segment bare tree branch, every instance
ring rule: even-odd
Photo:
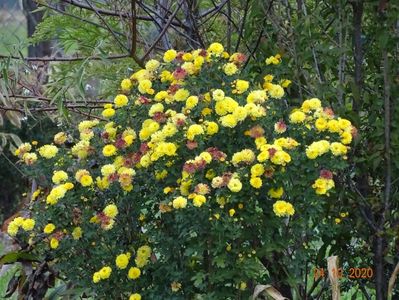
[[[163,29],[150,47],[146,52],[141,59],[142,61],[146,59],[146,58],[154,48],[159,41],[160,41],[162,37],[166,32],[170,25],[173,19],[182,5],[182,2],[180,2],[178,6],[173,13],[169,18],[168,22],[165,25]]]
[[[0,58],[4,58],[19,59],[26,61],[31,61],[52,62],[68,62],[72,61],[93,60],[114,59],[120,59],[130,57],[127,54],[111,55],[103,57],[99,56],[93,56],[85,57],[81,56],[71,57],[29,57],[9,56],[0,54]]]
[[[89,6],[75,0],[61,0],[62,2],[84,9],[89,10],[94,12],[95,10],[99,13],[103,15],[109,16],[120,17],[130,19],[131,15],[125,12],[119,12],[111,10],[100,8],[96,6],[93,5],[93,9]],[[140,15],[136,15],[136,20],[149,21],[153,21],[153,19],[149,16]],[[178,23],[180,22],[173,22],[173,25],[177,26],[181,26],[182,25]]]
[[[231,21],[230,23],[232,12],[231,7],[231,3],[229,0],[227,3],[227,16],[228,14],[227,21],[228,21],[227,26],[227,50],[230,54],[231,50],[231,42],[232,30],[232,26]]]
[[[95,13],[102,22],[103,23],[114,38],[117,43],[121,46],[121,48],[126,50],[129,51],[128,47],[121,42],[114,31],[108,24],[102,16],[103,15],[99,14],[97,10],[92,5],[89,0],[86,0],[86,3],[93,9]]]
[[[249,10],[249,6],[250,0],[246,0],[246,2],[244,10],[244,14],[242,19],[240,28],[238,36],[237,45],[236,43],[235,51],[237,51],[239,47],[243,33],[244,28],[248,11]],[[263,28],[262,31],[263,33]]]
[[[224,0],[221,4],[217,5],[215,5],[215,7],[206,11],[199,15],[199,19],[203,18],[209,15],[209,14],[213,14],[212,16],[216,13],[220,11],[226,3],[230,1],[231,0]]]
[[[137,23],[136,4],[136,0],[131,0],[131,29],[132,39],[131,44],[130,55],[136,62],[139,66],[144,67],[143,61],[139,59],[136,53],[137,49],[137,26],[136,21]]]
[[[99,109],[104,107],[102,106],[97,106],[77,105],[65,105],[65,108],[70,109],[82,108],[85,109]],[[39,112],[51,111],[55,111],[59,109],[58,107],[41,107],[37,108],[31,108],[30,111]],[[23,109],[12,107],[0,106],[0,111],[14,111],[19,112],[24,114],[27,112]]]
[[[38,96],[22,95],[11,94],[7,96],[11,98],[21,99],[25,99],[38,100],[47,102],[51,102],[52,100],[49,98],[41,96]],[[81,103],[86,103],[103,104],[112,103],[112,101],[98,100],[76,100],[70,101],[72,100],[63,101],[66,103],[78,103],[83,102]]]
[[[58,8],[47,4],[45,2],[37,0],[34,0],[37,5],[40,5],[48,8],[52,10],[67,16],[74,18],[78,20],[92,25],[98,27],[108,30],[107,29],[106,27],[102,25],[91,21],[80,17],[76,15],[69,13]],[[116,34],[124,36],[123,35],[123,34],[115,31]]]

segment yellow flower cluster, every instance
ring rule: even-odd
[[[273,210],[276,215],[276,216],[280,217],[291,216],[295,213],[295,210],[291,203],[281,200],[277,200],[273,205]]]
[[[116,266],[120,269],[126,269],[129,263],[129,262],[131,255],[129,252],[128,253],[124,253],[117,256],[115,262]]]
[[[131,294],[129,298],[129,300],[141,300],[142,298],[140,294],[136,293],[132,294]]]
[[[143,246],[142,246],[137,249],[135,261],[137,267],[140,268],[144,267],[148,262],[152,252],[152,250],[149,246],[145,245]]]
[[[277,80],[270,74],[266,74],[258,85],[246,79],[241,71],[246,58],[242,53],[228,54],[220,43],[212,43],[207,50],[200,49],[189,52],[178,52],[172,49],[165,52],[161,61],[150,59],[143,68],[122,81],[117,95],[105,104],[101,114],[107,121],[85,120],[78,124],[79,135],[74,138],[63,132],[56,133],[53,144],[36,148],[36,143],[23,143],[14,153],[28,166],[39,160],[58,157],[47,179],[53,186],[36,194],[34,206],[44,203],[48,213],[58,208],[72,208],[73,219],[58,223],[54,218],[46,218],[44,224],[38,219],[47,248],[56,249],[66,234],[72,243],[63,243],[60,253],[76,240],[86,241],[90,236],[86,226],[108,230],[113,229],[118,215],[135,212],[126,208],[125,201],[132,190],[145,198],[136,213],[140,224],[151,222],[146,205],[151,202],[151,209],[159,207],[160,213],[181,213],[185,209],[190,213],[194,210],[203,211],[211,221],[245,222],[245,211],[252,207],[248,202],[265,196],[274,203],[272,210],[277,217],[293,216],[295,212],[288,186],[282,187],[284,174],[297,169],[300,164],[323,166],[323,159],[345,159],[356,131],[349,120],[336,117],[331,109],[323,108],[318,98],[307,99],[287,116],[277,116],[283,104],[280,99],[284,97],[291,81],[287,79]],[[93,274],[88,273],[94,283],[110,278],[114,262],[118,273],[125,272],[126,279],[135,280],[147,272],[143,269],[150,261],[152,250],[147,244],[134,251],[122,253],[102,260],[102,268]],[[319,195],[327,194],[334,186],[332,171],[321,170],[319,178],[312,177],[307,185]],[[16,236],[20,227],[27,231],[33,230],[35,223],[33,219],[16,218],[8,225],[8,234]],[[279,65],[282,57],[277,54],[266,59],[266,65]],[[147,196],[159,188],[159,196],[149,202]],[[81,197],[84,208],[69,204]],[[171,290],[178,292],[182,285],[175,281]],[[205,74],[208,84],[201,85],[200,73]],[[141,295],[134,292],[128,299],[141,300]],[[246,290],[246,282],[237,281],[240,289]],[[139,232],[141,241],[152,241]],[[65,196],[65,205],[56,205]],[[146,187],[151,191],[140,194]],[[217,78],[224,80],[218,86]],[[74,143],[70,149],[67,140]],[[233,250],[231,244],[225,249]],[[96,242],[92,242],[93,248],[97,247]]]
[[[19,228],[21,228],[26,231],[32,231],[35,225],[35,220],[30,218],[23,219],[25,218],[22,217],[17,217],[14,219],[8,224],[7,231],[8,234],[13,237],[17,235],[19,230]]]
[[[58,200],[64,197],[67,191],[73,189],[74,185],[70,182],[66,182],[68,183],[61,184],[54,187],[52,189],[46,198],[46,203],[50,205],[54,205],[58,203]]]
[[[187,205],[187,199],[185,197],[179,196],[174,199],[172,203],[173,207],[173,208],[178,209],[185,208]]]
[[[52,178],[53,183],[58,184],[59,184],[67,180],[68,178],[68,174],[64,171],[60,170],[62,171],[54,171]]]
[[[90,174],[90,172],[85,169],[81,169],[76,172],[75,177],[76,181],[80,183],[83,187],[87,187],[92,185],[93,184],[93,180]]]
[[[114,204],[109,204],[111,205],[107,205],[103,210],[103,213],[108,217],[113,219],[114,218],[118,215],[118,209],[116,205]]]
[[[276,65],[281,63],[281,56],[280,54],[276,54],[278,55],[268,57],[265,62],[266,62],[267,65],[273,64]]]
[[[128,272],[128,278],[134,280],[140,277],[141,273],[141,270],[139,268],[135,267],[131,267]]]
[[[112,271],[112,268],[108,266],[104,266],[98,271],[93,274],[93,278],[92,279],[94,283],[97,283],[101,281],[102,280],[108,279],[111,275]]]
[[[52,145],[45,145],[41,147],[40,147],[38,151],[41,156],[47,159],[51,159],[51,158],[55,157],[58,152],[58,148],[56,146]]]
[[[55,134],[53,139],[55,144],[60,145],[64,144],[67,140],[67,138],[68,138],[66,133],[64,132],[60,132],[56,134]]]
[[[243,150],[235,153],[232,157],[231,162],[232,162],[234,166],[238,166],[240,163],[244,163],[248,164],[252,163],[255,159],[255,155],[253,151],[250,149],[245,149]]]
[[[316,194],[322,195],[327,194],[329,190],[335,186],[333,179],[332,179],[320,177],[319,178],[315,180],[314,184],[312,186],[315,190]]]
[[[55,230],[56,226],[52,223],[47,224],[44,228],[43,231],[43,232],[47,234],[50,234]]]
[[[32,145],[29,143],[23,143],[15,150],[14,154],[23,160],[26,165],[32,165],[36,162],[38,158],[36,153],[28,152],[32,150]]]

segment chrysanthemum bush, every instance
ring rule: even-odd
[[[40,186],[32,195],[29,218],[18,217],[8,225],[8,234],[29,243],[33,252],[51,261],[63,277],[80,287],[88,288],[97,299],[216,299],[241,299],[250,295],[255,284],[274,281],[272,269],[276,259],[302,247],[302,236],[310,222],[317,222],[326,202],[334,199],[336,175],[347,167],[346,159],[355,129],[348,120],[338,117],[317,98],[305,100],[301,107],[291,109],[285,96],[290,84],[288,79],[273,77],[273,70],[282,62],[279,55],[269,57],[263,64],[263,82],[253,82],[241,71],[246,58],[241,53],[227,54],[221,44],[214,43],[206,50],[197,50],[185,53],[168,50],[161,61],[149,60],[145,67],[122,81],[113,103],[105,105],[102,115],[108,121],[86,120],[78,124],[77,129],[58,133],[52,145],[33,145],[25,142],[15,153]],[[299,262],[303,257],[298,253],[296,258]]]

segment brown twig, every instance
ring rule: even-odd
[[[173,19],[182,5],[182,2],[180,2],[178,6],[173,13],[169,18],[168,22],[165,25],[163,29],[150,47],[146,52],[141,59],[143,61],[150,53],[161,39],[166,32],[170,25]]]
[[[205,17],[209,15],[210,14],[214,15],[214,11],[216,13],[220,11],[226,3],[230,1],[231,0],[226,0],[224,1],[217,6],[215,4],[215,7],[206,11],[201,14],[200,14],[198,18],[200,19]]]
[[[76,7],[77,7],[91,11],[93,11],[97,10],[97,12],[103,15],[110,16],[126,18],[130,18],[132,17],[128,13],[120,12],[115,11],[101,8],[94,6],[95,10],[93,9],[89,6],[77,1],[73,0],[61,0],[62,2],[67,3]],[[153,21],[152,17],[141,15],[136,15],[136,20],[149,21]],[[181,26],[182,25],[177,22],[173,22],[173,25],[177,26]]]
[[[227,18],[228,20],[233,26],[238,33],[240,29],[238,26],[231,17],[222,10],[218,9],[217,13],[218,12],[219,12]],[[248,53],[251,53],[251,49],[247,43],[246,43],[245,39],[243,39],[244,43],[244,45]],[[219,6],[217,6],[214,0],[211,0],[214,6],[219,8]],[[198,26],[201,26],[205,24],[208,20],[207,20],[203,22]],[[223,3],[219,5],[224,5]],[[254,55],[253,58],[255,58]]]
[[[10,94],[9,97],[13,98],[30,99],[34,100],[35,99],[48,102],[49,102],[53,101],[49,98],[41,96],[37,96],[23,95]],[[77,100],[75,101],[64,101],[67,103],[80,103],[80,102],[84,103],[99,104],[103,104],[112,103],[112,101],[100,100]]]
[[[62,14],[76,19],[85,23],[91,24],[91,25],[102,28],[107,30],[108,29],[104,26],[95,22],[82,18],[76,15],[72,14],[53,6],[49,5],[44,2],[38,0],[34,0],[37,5],[40,5],[48,8],[52,10]],[[122,35],[123,37],[123,34],[115,31],[115,34]]]
[[[162,25],[157,21],[155,17],[150,14],[152,13],[157,17],[160,19],[164,19],[164,16],[162,16],[156,11],[147,5],[143,3],[140,1],[138,3],[143,10],[152,18],[153,18],[154,22],[159,29],[162,30]],[[195,43],[197,43],[197,41],[193,39],[188,35],[180,30],[175,26],[171,23],[170,27],[176,31],[179,35],[183,36],[189,40]],[[187,29],[187,26],[183,24],[179,27],[182,28],[185,30]],[[172,13],[167,9],[169,8],[164,8],[164,6],[160,6],[163,8],[169,13]],[[175,19],[177,19],[176,16]],[[179,22],[181,22],[180,19]]]
[[[227,52],[231,53],[231,43],[232,29],[232,25],[230,21],[231,19],[232,11],[231,7],[231,3],[229,0],[227,3],[227,16],[228,14],[227,21],[228,21],[227,28]]]
[[[129,51],[129,50],[120,40],[117,36],[113,29],[112,29],[103,17],[97,10],[90,2],[89,0],[86,0],[86,3],[90,6],[101,21],[111,34],[114,38],[117,43],[121,46],[121,48],[126,50]]]
[[[131,25],[132,37],[132,41],[131,52],[130,50],[131,57],[135,58],[136,56],[136,51],[137,43],[136,45],[137,35],[136,22],[137,18],[136,9],[136,0],[131,0],[131,21],[132,27]]]
[[[52,62],[67,62],[74,61],[89,60],[93,60],[114,59],[120,59],[130,57],[126,54],[112,55],[104,57],[96,56],[82,57],[84,56],[68,57],[22,57],[10,55],[10,56],[0,54],[0,58],[4,58],[19,59],[26,61],[31,61]]]
[[[71,109],[72,112],[77,113],[84,116],[91,118],[99,119],[100,120],[107,121],[106,119],[96,115],[86,113],[81,111],[77,109]]]
[[[89,109],[103,108],[103,106],[95,106],[77,105],[65,105],[65,108],[70,109],[82,108]],[[45,107],[41,108],[31,108],[30,111],[39,112],[51,111],[55,111],[58,110],[58,107]],[[0,110],[5,111],[17,111],[15,112],[25,113],[26,111],[22,109],[18,108],[10,107],[0,106]]]
[[[236,44],[235,51],[237,52],[238,49],[242,38],[243,34],[244,27],[246,23],[247,14],[248,14],[250,0],[246,0],[244,11],[244,13],[241,24],[238,36],[238,39]],[[262,31],[263,33],[263,28]]]
[[[134,59],[137,64],[143,68],[144,68],[144,64],[142,59],[138,58],[137,53],[136,55],[137,47],[137,21],[136,4],[136,0],[131,0],[131,29],[132,39],[131,43],[130,56]]]

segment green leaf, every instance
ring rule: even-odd
[[[38,261],[40,260],[36,256],[32,254],[27,252],[22,252],[16,251],[14,252],[10,252],[0,257],[0,266],[4,265],[5,264],[11,264],[16,262],[29,261]]]

